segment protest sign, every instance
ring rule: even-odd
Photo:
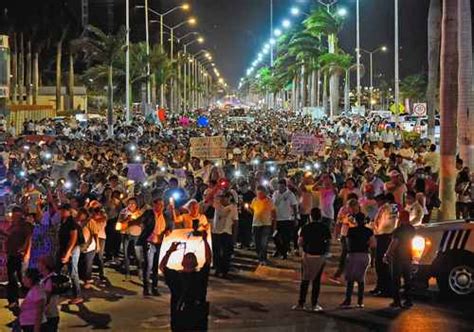
[[[224,136],[216,136],[212,137],[206,137],[190,138],[190,146],[191,157],[194,157],[204,159],[224,159],[227,157],[227,153],[226,146],[227,148],[227,143]]]
[[[146,176],[147,177],[145,173],[143,164],[139,163],[129,163],[127,166],[127,170],[128,170],[127,174],[127,178],[135,182],[143,182],[146,180]]]
[[[294,155],[312,155],[320,152],[324,148],[325,140],[323,136],[316,136],[312,134],[297,133],[292,136],[291,146],[292,145],[291,153]]]

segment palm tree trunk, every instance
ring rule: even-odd
[[[62,50],[62,40],[61,40],[57,42],[56,51],[56,112],[62,111],[61,102],[62,95],[61,90],[61,72]]]
[[[320,98],[321,92],[320,94],[321,84],[320,85],[321,77],[321,72],[318,68],[317,75],[316,93],[316,106],[319,107],[320,105]]]
[[[322,102],[323,107],[325,112],[327,113],[329,112],[328,103],[328,74],[326,73],[324,73],[323,83]]]
[[[72,52],[70,50],[69,55],[69,60],[68,81],[67,87],[68,101],[68,106],[67,106],[69,110],[73,110],[74,108],[74,75],[75,77],[74,70],[74,57]]]
[[[32,103],[32,60],[31,45],[31,41],[28,41],[27,46],[26,67],[26,100],[27,104],[31,105]]]
[[[310,103],[311,107],[316,107],[317,101],[317,74],[315,70],[314,69],[311,73],[311,101]]]
[[[458,5],[457,1],[443,1],[443,10],[440,69],[441,76],[440,83],[440,119],[442,124],[441,129],[440,156],[440,198],[442,202],[440,213],[441,220],[447,220],[456,218],[455,209],[456,196],[455,192],[456,166],[455,168],[457,137],[457,112],[453,111],[457,108],[458,80],[458,49],[457,38],[458,22],[457,18],[458,12]]]
[[[108,133],[108,138],[112,138],[114,134],[113,123],[113,68],[112,64],[109,64],[108,77],[107,95],[108,99],[107,117]]]
[[[297,110],[296,109],[296,78],[293,78],[292,84],[291,99],[291,103],[293,111]]]
[[[331,117],[334,116],[338,115],[339,111],[339,81],[340,77],[338,73],[332,73],[330,77],[330,113]]]
[[[308,95],[307,90],[308,92],[307,85],[307,80],[308,76],[307,75],[305,66],[303,65],[301,69],[301,83],[302,105],[303,108],[307,106],[307,99]]]
[[[12,77],[11,81],[12,91],[12,103],[17,105],[18,101],[18,53],[17,40],[16,33],[14,33],[13,36],[13,40],[12,61]]]
[[[441,0],[431,0],[430,3],[428,19],[428,82],[426,95],[427,101],[428,129],[428,136],[434,143],[435,123],[435,119],[437,104],[437,92],[439,81],[440,50],[441,32],[441,19],[442,15],[441,8]]]
[[[38,101],[38,97],[39,79],[39,55],[38,51],[34,53],[33,62],[33,80],[32,85],[33,83],[33,89],[32,94],[33,104],[36,105]]]
[[[346,116],[350,110],[350,94],[349,96],[350,90],[350,69],[347,69],[345,72],[345,76],[344,95],[344,111],[346,112]]]
[[[458,82],[459,86],[458,105],[458,141],[460,157],[464,162],[465,166],[468,166],[472,170],[474,166],[474,116],[472,113],[474,110],[474,95],[472,92],[472,83],[473,73],[472,62],[473,58],[472,53],[472,33],[471,10],[470,0],[459,0],[459,28],[458,35],[459,59]]]
[[[24,46],[23,33],[21,33],[20,36],[20,48],[18,68],[19,82],[19,87],[18,91],[19,95],[19,103],[23,105],[24,99],[24,78],[25,74],[24,71]]]

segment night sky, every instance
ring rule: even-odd
[[[192,0],[190,14],[196,17],[200,23],[194,30],[202,32],[206,39],[204,47],[214,54],[215,61],[223,76],[231,85],[236,86],[240,77],[244,75],[245,71],[270,35],[269,0]],[[385,45],[389,48],[389,52],[377,54],[374,58],[375,76],[382,74],[382,78],[389,82],[393,79],[393,55],[394,15],[393,0],[361,0],[361,47],[369,50]],[[400,32],[401,60],[400,64],[401,78],[411,74],[427,72],[426,56],[427,50],[427,20],[429,0],[400,0]],[[71,7],[76,6],[81,0],[0,0],[0,8],[3,13],[5,7],[9,7],[9,14],[24,24],[29,24],[28,19],[24,19],[37,13],[37,6],[46,1],[68,1]],[[355,43],[355,0],[339,0],[339,4],[346,6],[350,13],[340,37],[341,46],[347,52],[354,53]],[[308,8],[313,0],[274,0],[274,19],[276,28],[284,18],[296,19],[289,16],[289,7],[302,2],[299,6]],[[143,10],[132,10],[132,40],[144,39],[143,26]],[[91,0],[91,23],[95,25],[104,24],[104,6],[100,4],[110,0]],[[112,0],[115,4],[114,17],[115,27],[124,23],[124,0]],[[176,0],[150,0],[151,7],[160,10],[166,10],[183,2]],[[166,23],[173,25],[187,17],[182,13],[176,13],[166,17]],[[158,27],[152,25],[151,33],[156,36]],[[130,0],[131,4],[142,4],[144,0]],[[177,32],[181,35],[191,30],[183,28]],[[363,79],[363,85],[368,85],[368,73]],[[368,56],[364,56],[363,61],[368,69]],[[197,51],[199,46],[193,46],[193,51]]]

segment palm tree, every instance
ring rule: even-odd
[[[429,9],[428,22],[428,84],[426,92],[427,104],[428,126],[428,135],[432,141],[434,141],[435,119],[437,104],[437,96],[439,80],[440,49],[441,33],[441,19],[442,15],[441,6],[441,0],[431,0]]]
[[[328,52],[334,54],[339,53],[337,34],[341,31],[343,23],[343,19],[339,16],[323,8],[320,8],[311,13],[311,14],[304,22],[307,32],[318,38],[323,35],[327,37],[328,47]],[[329,76],[330,94],[330,114],[335,115],[338,109],[339,95],[339,83],[340,71],[336,70],[330,70]]]
[[[353,58],[349,55],[341,53],[327,53],[319,56],[319,61],[322,67],[322,70],[326,77],[326,86],[327,84],[327,77],[337,77],[337,83],[342,72],[346,72],[346,68],[350,67]],[[339,92],[337,87],[337,93],[330,94],[330,117],[337,115],[338,106],[339,102]]]
[[[408,99],[414,102],[419,102],[423,100],[426,96],[427,85],[426,78],[423,74],[415,74],[405,77],[400,83],[400,94],[402,99]]]
[[[455,204],[456,200],[455,191],[456,170],[455,165],[456,158],[457,128],[457,112],[453,111],[457,109],[458,79],[458,1],[443,1],[443,11],[442,28],[441,49],[440,70],[441,74],[440,81],[440,111],[441,133],[440,152],[441,156],[440,161],[440,198],[442,202],[440,217],[443,220],[455,219]]]
[[[109,137],[113,137],[113,83],[114,63],[123,53],[125,46],[126,29],[122,26],[116,34],[107,34],[98,28],[91,26],[87,26],[88,36],[83,38],[82,44],[86,52],[86,56],[89,61],[96,64],[88,70],[92,70],[103,71],[105,66],[107,70],[107,86],[108,104],[107,113],[108,135]]]
[[[459,58],[459,72],[458,116],[458,141],[460,158],[464,160],[466,166],[470,166],[471,171],[474,167],[474,117],[472,113],[474,110],[474,95],[472,91],[473,66],[472,65],[472,33],[471,10],[470,0],[459,0],[459,27],[458,36]]]

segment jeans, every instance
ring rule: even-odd
[[[72,251],[71,257],[68,263],[67,263],[69,275],[70,275],[73,286],[72,292],[74,297],[78,297],[81,296],[81,292],[78,265],[79,267],[79,260],[81,252],[80,251],[80,247],[76,246]],[[60,253],[58,267],[58,272],[61,272],[66,265],[61,262],[61,255]]]
[[[104,254],[106,239],[100,238],[99,239],[99,250],[96,254],[95,257],[97,257],[97,262],[99,270],[99,276],[100,278],[104,278]]]
[[[93,250],[89,252],[82,253],[81,258],[82,256],[82,264],[83,270],[81,274],[81,276],[84,281],[88,281],[92,279],[92,277],[93,263],[96,252],[97,251]]]
[[[140,275],[142,270],[143,258],[143,247],[136,245],[138,238],[138,236],[127,234],[123,234],[122,241],[124,257],[125,269],[125,273],[128,277],[130,274],[130,265],[129,248],[131,244],[134,248],[135,258],[137,263],[138,273]]]
[[[340,242],[341,242],[342,249],[338,267],[337,271],[336,271],[334,276],[337,278],[339,278],[343,273],[345,268],[347,257],[347,240],[345,236],[341,236]]]
[[[324,268],[324,264],[320,272],[312,282],[312,289],[311,302],[313,306],[317,305],[318,303],[319,295],[320,293],[321,279]],[[307,294],[309,289],[310,280],[302,280],[301,283],[300,287],[299,302],[300,305],[304,305],[306,301]]]
[[[271,233],[272,230],[272,226],[254,226],[253,229],[254,234],[254,238],[256,249],[257,256],[260,263],[263,263],[267,261],[267,253],[268,243]]]
[[[144,290],[148,290],[149,286],[150,279],[151,277],[151,285],[153,289],[157,289],[158,285],[158,269],[159,259],[161,244],[146,243],[143,249],[146,255],[146,259],[144,259],[143,266],[143,284]]]
[[[293,236],[294,228],[294,221],[288,220],[283,221],[277,221],[277,234],[275,238],[276,250],[276,254],[282,255],[286,259],[288,252],[290,249],[290,244]]]
[[[386,252],[391,241],[391,234],[382,234],[375,236],[376,240],[376,250],[375,265],[377,277],[377,282],[376,289],[384,293],[389,294],[391,289],[391,284],[390,267],[383,262],[383,258]]]
[[[394,257],[393,261],[391,264],[392,290],[393,301],[397,304],[401,302],[400,290],[401,286],[401,278],[405,279],[404,280],[404,297],[406,301],[411,301],[412,278],[411,261],[407,260],[401,260]]]
[[[7,258],[7,272],[8,280],[7,295],[8,303],[18,302],[19,296],[19,286],[18,286],[22,279],[22,263],[23,259],[21,255],[11,256],[9,255]]]
[[[214,265],[217,273],[221,273],[225,275],[229,272],[233,247],[233,242],[232,235],[225,233],[220,234],[212,234],[213,251]]]

